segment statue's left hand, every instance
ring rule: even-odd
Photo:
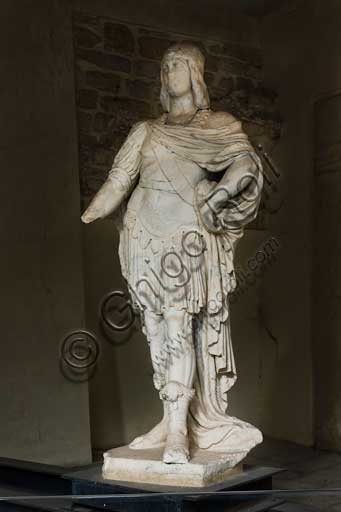
[[[209,232],[218,233],[223,231],[223,227],[220,222],[219,218],[213,210],[212,210],[207,202],[205,202],[200,208],[200,213],[201,219],[205,227]]]
[[[202,180],[198,185],[196,191],[197,208],[198,208],[200,217],[203,224],[207,231],[215,233],[219,233],[223,231],[223,227],[220,222],[218,215],[219,211],[214,208],[209,202],[216,184],[208,180]]]

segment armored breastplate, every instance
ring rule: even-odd
[[[143,149],[143,156],[140,171],[140,180],[129,202],[129,209],[135,211],[141,223],[152,236],[163,237],[173,235],[181,229],[191,229],[198,226],[197,216],[194,206],[195,185],[204,177],[205,172],[193,162],[181,160],[169,150],[161,146],[153,147],[150,142]]]

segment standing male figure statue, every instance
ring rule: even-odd
[[[184,43],[171,46],[164,55],[161,67],[161,102],[165,113],[158,119],[140,122],[134,125],[116,157],[106,180],[81,218],[86,224],[117,210],[122,212],[119,255],[123,274],[127,282],[134,306],[141,314],[143,329],[149,344],[154,373],[154,384],[163,403],[163,420],[149,432],[132,441],[129,447],[136,450],[163,447],[163,462],[168,463],[186,463],[190,456],[189,447],[224,453],[238,453],[237,462],[262,440],[262,433],[252,425],[227,414],[227,394],[237,378],[231,341],[228,296],[236,286],[233,262],[236,243],[242,235],[244,226],[256,217],[263,180],[261,164],[239,122],[229,113],[211,111],[207,88],[204,81],[204,57],[197,47]]]

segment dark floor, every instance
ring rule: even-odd
[[[265,441],[251,452],[246,461],[250,464],[263,465],[283,468],[287,470],[274,478],[274,488],[281,489],[330,489],[341,488],[341,454],[313,449],[287,442],[265,439]],[[284,512],[309,511],[318,511],[341,512],[341,490],[338,495],[330,496],[295,498],[289,497],[286,501],[286,506],[277,509]],[[294,505],[298,503],[302,504],[299,509]]]
[[[244,462],[253,466],[258,466],[258,471],[262,471],[259,466],[274,468],[281,468],[286,471],[279,472],[274,478],[273,487],[278,490],[289,491],[288,495],[257,497],[249,503],[240,503],[233,510],[246,510],[250,512],[262,512],[266,510],[274,512],[315,512],[320,511],[341,512],[341,454],[309,448],[287,442],[274,440],[267,438],[264,442],[252,451]],[[31,495],[35,496],[41,494],[50,495],[71,493],[70,481],[79,480],[79,475],[75,477],[75,472],[84,471],[85,467],[73,468],[68,478],[65,474],[65,468],[50,466],[31,462],[0,458],[0,495],[4,496]],[[59,500],[49,503],[37,500],[24,504],[18,508],[16,503],[9,501],[0,505],[1,510],[9,511],[22,510],[25,505],[27,510],[33,510],[56,512],[63,510],[70,512],[70,503],[66,502],[62,508]],[[92,464],[86,467],[99,474],[103,458],[103,452],[95,451],[93,460],[101,464]],[[327,489],[339,491],[321,496],[312,496],[309,491],[321,489],[326,493]],[[308,491],[304,496],[297,497],[297,491]],[[86,485],[93,480],[85,479]],[[296,490],[296,496],[289,492]]]

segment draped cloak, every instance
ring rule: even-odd
[[[197,219],[198,230],[203,238],[205,249],[203,253],[199,272],[193,269],[193,260],[181,252],[185,263],[192,273],[186,286],[186,301],[178,303],[187,310],[191,319],[195,316],[194,329],[194,340],[196,357],[195,396],[190,404],[189,431],[192,444],[200,448],[226,452],[247,452],[262,440],[261,432],[252,425],[227,414],[227,394],[237,377],[231,339],[228,296],[236,286],[233,263],[234,252],[237,240],[242,236],[244,226],[255,218],[259,206],[262,183],[261,164],[239,122],[234,120],[219,128],[207,128],[205,122],[201,122],[198,123],[185,126],[166,125],[163,119],[138,123],[131,131],[126,142],[116,157],[109,178],[115,181],[126,193],[130,192],[140,177],[140,186],[153,187],[143,176],[143,146],[147,144],[149,148],[149,159],[154,159],[160,170],[158,187],[178,195]],[[240,157],[248,154],[257,165],[251,181],[235,197],[227,199],[223,209],[216,219],[217,230],[207,230],[201,216],[201,209],[217,182],[208,179],[211,173],[228,172],[230,165]],[[149,244],[153,255],[158,252],[157,243],[144,228],[137,215],[128,209],[132,199],[128,199],[128,208],[123,213],[123,223],[120,230],[120,259],[123,273],[133,297],[136,292],[136,280],[145,261],[149,262],[146,253]],[[194,163],[203,170],[203,179],[197,183],[191,183],[190,177],[183,169],[185,162]],[[169,248],[182,251],[173,236]],[[145,307],[158,308],[157,304],[150,306],[136,302],[142,314]],[[162,243],[166,241],[167,236],[160,233]],[[163,286],[162,294],[167,296],[167,287]],[[163,207],[160,203],[159,208],[161,216]],[[200,116],[204,121],[208,114]]]

